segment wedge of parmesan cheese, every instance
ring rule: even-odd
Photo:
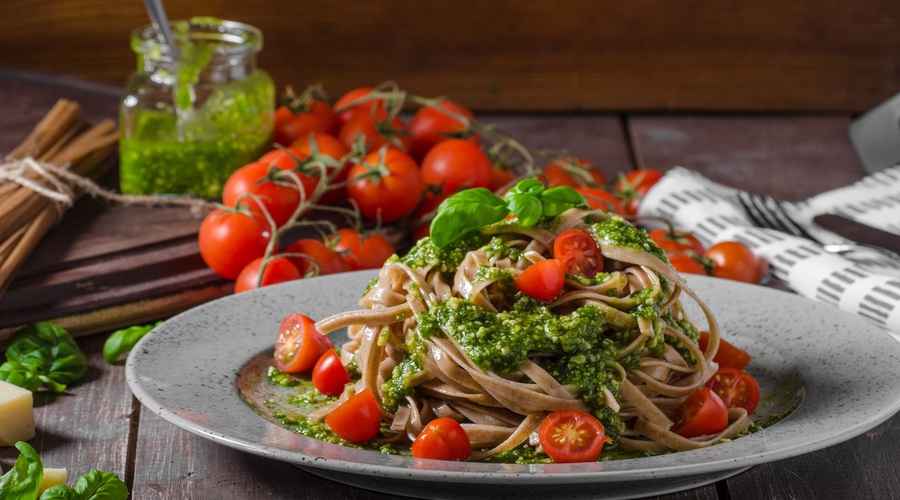
[[[41,484],[39,488],[38,497],[47,489],[56,485],[65,485],[67,480],[67,469],[47,468],[43,468],[43,476]]]
[[[4,381],[0,381],[0,446],[14,446],[17,441],[27,441],[35,436],[33,404],[33,396],[30,391]]]

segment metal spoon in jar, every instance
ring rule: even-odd
[[[162,43],[170,47],[174,47],[174,42],[170,24],[161,0],[144,0],[144,4],[150,18],[153,28],[161,39]]]

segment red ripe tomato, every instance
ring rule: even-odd
[[[448,101],[442,101],[436,106],[424,106],[418,109],[411,119],[409,129],[413,136],[410,152],[411,156],[419,162],[423,160],[428,151],[436,144],[449,138],[463,138],[477,145],[481,143],[478,136],[474,134],[469,125],[458,117],[463,117],[470,121],[475,119],[473,113],[465,106]]]
[[[491,170],[491,184],[490,189],[496,193],[500,194],[501,188],[502,189],[513,181],[514,177],[512,171],[500,165],[495,164]]]
[[[477,188],[491,188],[491,173],[493,166],[487,154],[477,145],[462,139],[447,139],[434,146],[425,157],[421,164],[422,179],[426,184],[442,186],[444,193],[453,193],[460,189]]]
[[[707,383],[706,386],[719,396],[727,408],[744,408],[748,413],[752,413],[757,406],[760,398],[760,391],[757,381],[749,374],[741,370],[722,366]]]
[[[236,280],[234,290],[235,293],[239,293],[257,288],[299,279],[303,277],[296,267],[286,258],[279,257],[268,260],[262,272],[262,277],[260,274],[264,259],[260,258],[256,259],[250,263],[241,271]]]
[[[363,87],[350,90],[336,101],[333,107],[335,113],[338,121],[338,129],[354,115],[361,112],[369,114],[371,109],[376,106],[380,109],[385,109],[385,102],[381,99],[366,99],[373,92],[373,88]]]
[[[598,459],[605,443],[609,442],[603,424],[595,417],[587,413],[577,410],[559,410],[551,413],[545,418],[538,430],[539,441],[541,446],[551,459],[558,463],[592,462]]]
[[[533,264],[524,270],[514,281],[514,285],[519,291],[539,300],[547,302],[552,300],[559,295],[564,285],[565,279],[565,275],[562,261],[555,259],[547,259]]]
[[[458,461],[466,461],[471,457],[472,451],[470,441],[462,426],[454,419],[447,417],[441,417],[430,421],[415,439],[411,447],[413,457],[439,460]]]
[[[343,257],[337,252],[320,241],[312,238],[307,238],[296,241],[285,248],[284,252],[303,277],[309,276],[334,274],[349,271],[350,267]],[[296,256],[289,254],[301,254],[307,257]]]
[[[348,148],[352,149],[359,136],[365,137],[365,148],[367,152],[376,150],[387,144],[397,147],[408,152],[413,141],[407,126],[399,116],[391,118],[389,112],[383,109],[378,109],[371,113],[355,113],[341,128],[339,134],[339,140]]]
[[[286,316],[280,326],[275,345],[274,354],[274,360],[276,368],[285,373],[295,374],[311,370],[322,355],[326,352],[335,348],[330,338],[320,333],[315,327],[315,322],[307,316],[297,313]]]
[[[706,387],[703,388],[689,396],[676,410],[673,416],[674,425],[671,430],[677,434],[687,438],[691,438],[703,435],[715,434],[723,431],[728,425],[728,417],[727,408],[719,396]]]
[[[312,132],[328,133],[335,129],[337,120],[331,108],[325,103],[316,99],[310,99],[296,109],[284,104],[276,109],[274,120],[274,141],[283,146],[288,146],[295,140]]]
[[[596,242],[592,236],[583,230],[573,228],[565,231],[556,238],[553,248],[553,257],[561,262],[565,274],[581,276],[592,277],[603,269],[604,259]]]
[[[667,230],[661,229],[653,229],[648,234],[660,248],[667,252],[681,252],[690,251],[702,256],[705,249],[702,244],[696,236],[689,232],[671,229]]]
[[[323,203],[336,203],[346,198],[346,187],[342,185],[346,180],[350,165],[346,158],[350,150],[334,136],[326,133],[314,132],[300,137],[291,143],[290,149],[296,152],[299,158],[306,160],[312,156],[314,148],[322,156],[341,163],[337,168],[327,168],[326,172],[329,177],[330,188],[323,193],[319,201]],[[321,172],[314,168],[307,173],[311,176],[321,176]]]
[[[198,242],[200,254],[207,266],[220,275],[228,279],[235,279],[250,262],[264,255],[272,234],[268,224],[254,216],[239,212],[217,209],[206,216],[201,224],[198,234]]]
[[[580,193],[585,199],[590,207],[596,210],[600,210],[619,215],[626,215],[620,199],[608,191],[603,189],[586,187],[575,187],[576,191]]]
[[[682,252],[667,252],[667,258],[674,269],[680,273],[687,274],[709,275],[708,271],[702,262],[695,257]]]
[[[381,415],[379,406],[375,397],[371,390],[366,388],[347,400],[325,418],[325,422],[338,436],[347,441],[357,443],[368,441],[379,434],[381,423]]]
[[[758,284],[762,275],[762,267],[760,259],[745,245],[736,241],[724,241],[712,245],[703,255],[711,260],[714,264],[712,270],[712,276],[755,284]]]
[[[337,231],[336,237],[330,242],[335,250],[343,259],[350,270],[375,269],[382,267],[385,261],[395,253],[393,245],[383,236],[376,234],[361,236],[359,232],[350,228],[342,228]]]
[[[319,359],[316,363],[312,371],[312,381],[315,388],[321,393],[327,396],[338,396],[343,392],[345,385],[352,381],[347,370],[343,365],[335,350],[327,350]]]
[[[606,175],[595,167],[592,163],[582,158],[571,156],[563,156],[556,159],[544,169],[544,177],[546,178],[548,187],[554,187],[563,185],[575,188],[581,186],[602,188],[606,183]]]
[[[720,337],[718,350],[713,360],[721,367],[730,367],[738,370],[742,370],[748,365],[752,358],[750,354],[728,342]],[[705,331],[701,331],[698,340],[698,345],[701,350],[705,352],[708,345],[709,337],[709,332]]]
[[[276,163],[270,168],[270,162],[259,161],[242,166],[230,175],[224,186],[222,198],[224,205],[234,207],[238,204],[245,206],[252,211],[260,214],[260,219],[264,220],[263,209],[268,212],[275,224],[280,227],[290,220],[301,202],[301,193],[295,179],[284,171]],[[307,198],[311,194],[317,181],[298,173],[297,177]],[[280,153],[284,158],[289,156],[285,153]]]
[[[621,175],[615,186],[616,192],[624,201],[625,209],[628,215],[636,215],[642,199],[647,193],[660,179],[664,175],[660,170],[646,168],[637,170]]]
[[[409,214],[418,203],[423,184],[418,167],[414,160],[405,153],[395,148],[387,148],[369,153],[361,162],[350,167],[347,189],[349,196],[358,206],[362,216],[370,220],[380,220],[384,222],[396,221]]]

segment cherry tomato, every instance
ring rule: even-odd
[[[275,112],[274,123],[274,141],[283,146],[288,146],[295,140],[312,132],[328,133],[335,129],[337,121],[331,107],[319,100],[311,98],[297,108],[287,105],[279,106]]]
[[[512,182],[514,178],[512,171],[500,165],[495,164],[491,170],[491,182],[490,189],[496,193],[501,194],[500,190]]]
[[[725,340],[720,337],[719,346],[716,355],[713,360],[721,367],[730,367],[738,370],[742,370],[748,365],[752,358],[750,354]],[[702,351],[705,351],[708,345],[709,337],[709,332],[705,331],[701,331],[698,340],[698,345]]]
[[[689,232],[671,229],[667,230],[663,229],[653,229],[648,234],[660,248],[667,252],[673,251],[678,252],[691,251],[701,256],[705,250],[702,244],[696,236]]]
[[[545,418],[538,430],[539,441],[541,446],[551,459],[558,463],[592,462],[598,459],[605,443],[610,441],[606,437],[604,425],[595,417],[587,413],[577,410],[559,410],[551,413]]]
[[[728,367],[721,367],[705,385],[720,397],[726,407],[731,408],[742,407],[749,413],[753,412],[757,406],[760,398],[760,390],[757,382],[751,375],[744,371]]]
[[[271,238],[271,232],[268,223],[246,213],[217,209],[207,215],[201,224],[198,234],[198,242],[200,254],[207,266],[220,275],[228,279],[235,279],[249,262],[263,256]]]
[[[334,346],[330,338],[322,334],[316,329],[314,320],[305,315],[293,313],[285,317],[280,326],[275,345],[274,360],[276,366],[280,371],[291,374],[305,372],[311,370],[322,355],[329,350],[333,350]]]
[[[441,417],[430,421],[418,435],[411,446],[412,457],[442,460],[449,460],[466,461],[471,457],[472,451],[470,441],[462,426],[454,419],[447,417]]]
[[[619,198],[608,191],[603,189],[586,187],[577,187],[574,189],[583,196],[591,208],[624,216],[626,213]]]
[[[351,166],[348,176],[347,194],[357,205],[362,216],[370,220],[380,220],[384,222],[396,221],[410,213],[418,202],[423,185],[418,168],[414,160],[405,153],[397,149],[391,147],[369,153],[362,162]]]
[[[596,242],[592,236],[583,230],[573,228],[565,231],[556,238],[553,248],[554,259],[560,260],[565,274],[581,276],[592,277],[602,270],[604,259]]]
[[[556,159],[544,169],[544,175],[547,180],[548,187],[554,187],[563,185],[575,188],[580,186],[601,188],[606,184],[607,179],[604,173],[596,168],[592,163],[582,158],[571,156],[563,156]]]
[[[418,109],[410,120],[409,129],[414,138],[411,145],[410,152],[411,156],[419,162],[423,160],[427,152],[436,144],[449,138],[463,138],[477,145],[480,144],[480,138],[474,134],[468,125],[461,120],[458,115],[473,121],[474,116],[470,110],[462,105],[447,101],[441,101],[437,106],[424,106]]]
[[[375,269],[382,267],[385,261],[395,253],[393,245],[383,236],[376,234],[361,236],[359,232],[350,228],[342,228],[337,231],[336,237],[330,242],[348,266],[350,270]]]
[[[283,170],[277,164],[270,168],[270,162],[257,161],[241,167],[231,174],[224,185],[222,199],[225,206],[235,207],[238,203],[259,214],[264,221],[265,216],[261,215],[264,207],[276,225],[280,227],[289,221],[301,202],[301,193],[295,180],[289,175],[280,174]],[[312,194],[316,181],[301,174],[297,175],[306,197]],[[287,153],[280,153],[286,157]]]
[[[487,154],[477,145],[462,139],[447,139],[434,146],[423,159],[421,167],[422,179],[426,184],[442,186],[444,193],[453,193],[460,189],[478,188],[491,188],[491,173],[493,166]]]
[[[661,171],[654,169],[646,168],[637,170],[621,175],[615,186],[616,191],[624,201],[625,210],[628,215],[633,215],[637,214],[641,200],[646,194],[659,180],[664,175]]]
[[[674,269],[680,273],[687,274],[709,275],[708,271],[702,262],[695,257],[686,253],[670,251],[666,253],[670,263]]]
[[[269,260],[260,278],[260,273],[263,262],[263,258],[258,258],[251,262],[241,271],[236,280],[234,290],[235,293],[239,293],[257,288],[299,279],[303,276],[294,265],[286,258],[278,257]]]
[[[391,118],[388,111],[383,109],[378,109],[372,113],[356,113],[341,127],[338,138],[348,148],[352,148],[359,136],[365,137],[365,148],[367,152],[376,150],[387,144],[397,147],[408,152],[413,141],[407,126],[399,116]]]
[[[345,123],[354,115],[361,112],[366,113],[370,113],[371,109],[376,106],[380,109],[384,109],[385,105],[384,101],[380,99],[369,99],[362,101],[373,92],[373,88],[361,87],[349,91],[340,97],[334,104],[333,109],[336,114],[339,129]]]
[[[564,286],[565,278],[562,261],[555,259],[547,259],[533,264],[524,270],[514,281],[514,285],[517,290],[541,301],[550,301],[558,296]]]
[[[346,180],[350,164],[345,160],[350,150],[334,136],[326,133],[314,132],[298,138],[290,144],[290,149],[295,152],[300,159],[307,159],[312,157],[314,146],[319,155],[340,162],[340,166],[326,168],[326,172],[330,179],[330,188],[323,193],[319,201],[323,203],[336,203],[346,198],[346,187],[342,185]],[[314,168],[308,174],[315,177],[321,177],[321,172]]]
[[[432,191],[423,187],[423,191],[425,198],[416,210],[413,216],[412,221],[413,230],[412,234],[415,241],[430,235],[430,226],[437,209],[441,203],[452,195],[452,193],[444,193],[436,194]]]
[[[359,443],[367,441],[377,436],[380,430],[381,422],[380,408],[374,395],[370,389],[366,388],[353,396],[339,406],[325,418],[325,423],[339,436],[343,439],[355,443]]]
[[[284,249],[284,254],[303,254],[309,258],[294,256],[287,257],[294,265],[302,276],[335,274],[351,270],[350,266],[340,254],[317,239],[305,238],[292,243]]]
[[[719,396],[706,387],[703,388],[689,396],[675,411],[673,417],[674,424],[671,430],[677,434],[687,438],[691,438],[703,435],[714,434],[721,432],[728,426],[728,417],[727,408]]]
[[[762,273],[762,266],[758,257],[745,245],[736,241],[724,241],[712,245],[703,255],[711,260],[714,264],[712,270],[712,276],[755,284],[759,283]]]
[[[343,392],[345,385],[352,381],[347,370],[343,365],[335,350],[327,350],[319,359],[314,366],[311,377],[314,387],[321,393],[327,396],[338,396]]]

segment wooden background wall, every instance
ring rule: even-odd
[[[482,111],[538,110],[865,111],[900,91],[900,0],[455,0],[451,1],[379,0],[166,0],[166,6],[172,19],[204,14],[250,23],[264,30],[265,44],[259,63],[273,75],[280,89],[288,83],[299,89],[320,81],[332,97],[356,86],[370,86],[392,79],[405,89],[424,96],[448,95]],[[55,72],[121,85],[136,64],[129,46],[129,31],[148,21],[141,0],[4,0],[0,9],[0,67]]]

